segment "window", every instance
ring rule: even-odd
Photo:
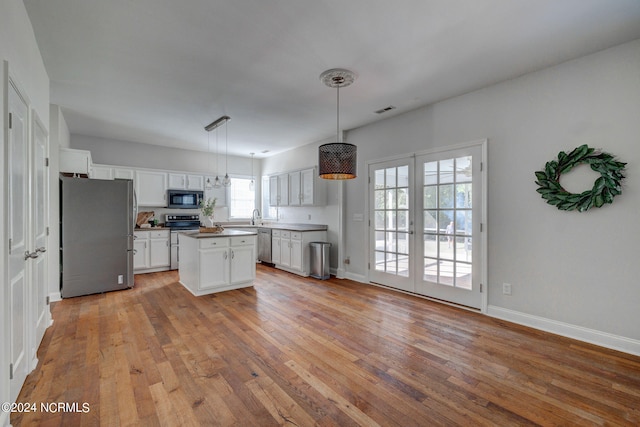
[[[229,218],[251,218],[255,205],[255,190],[250,188],[251,178],[231,178],[231,185],[229,188],[230,203],[229,204]]]

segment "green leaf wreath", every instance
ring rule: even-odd
[[[594,207],[601,207],[607,203],[612,203],[614,196],[621,194],[621,182],[624,178],[624,170],[626,163],[617,161],[613,155],[588,147],[586,144],[576,148],[568,154],[564,152],[558,153],[558,159],[547,162],[543,171],[536,171],[536,183],[539,187],[536,191],[550,204],[555,206],[559,209],[568,211],[575,210],[582,212]],[[573,167],[581,164],[589,164],[592,170],[598,172],[601,176],[596,179],[592,189],[579,193],[571,193],[564,189],[559,182],[561,174],[569,172]]]

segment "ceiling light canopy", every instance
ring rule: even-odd
[[[342,180],[356,178],[357,172],[357,147],[352,144],[341,142],[339,120],[339,91],[341,87],[346,87],[352,84],[356,80],[356,75],[349,70],[336,68],[325,71],[320,76],[320,80],[326,85],[337,90],[337,142],[333,143],[324,144],[319,147],[319,176],[324,179]]]

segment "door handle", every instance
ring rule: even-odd
[[[28,260],[29,258],[34,259],[39,257],[39,253],[37,252],[33,252],[25,251],[24,258],[24,260]]]
[[[42,253],[46,252],[46,248],[44,247],[39,247],[41,248],[38,248],[37,247],[36,252]]]

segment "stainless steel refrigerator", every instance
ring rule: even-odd
[[[135,217],[133,181],[129,180],[98,180],[62,176],[60,180],[61,285],[61,296],[65,298],[105,292],[133,287],[133,234]]]

